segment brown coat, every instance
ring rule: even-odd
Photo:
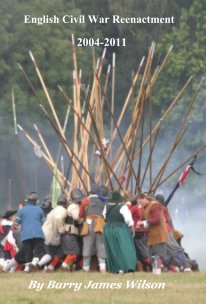
[[[152,246],[167,242],[168,240],[168,235],[166,225],[163,214],[161,208],[157,208],[161,205],[159,203],[155,201],[151,201],[147,206],[143,208],[143,216],[145,220],[147,220],[150,225],[149,230],[147,236],[147,242],[148,246]],[[153,219],[153,212],[155,208],[157,219]],[[154,224],[151,223],[156,223]]]

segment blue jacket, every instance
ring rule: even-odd
[[[38,206],[30,202],[26,202],[28,203],[21,209],[17,212],[16,217],[17,217],[16,222],[17,224],[21,224],[21,240],[24,241],[29,239],[40,238],[44,239],[44,234],[41,228],[44,216],[42,209]]]

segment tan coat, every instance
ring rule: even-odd
[[[65,233],[65,220],[67,216],[67,211],[64,207],[60,206],[56,206],[47,216],[47,218],[42,228],[45,236],[45,244],[47,245],[51,245],[56,246],[60,245],[61,235]]]
[[[168,240],[168,235],[165,220],[161,209],[160,220],[161,221],[157,224],[153,226],[150,226],[149,229],[147,236],[147,242],[148,246],[152,246],[167,242]],[[144,209],[143,207],[143,216],[145,220],[150,220],[151,218],[151,213],[150,213],[152,206],[159,203],[155,201],[151,201]]]

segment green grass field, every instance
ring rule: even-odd
[[[29,274],[19,273],[8,274],[0,273],[0,303],[11,304],[54,304],[73,303],[77,304],[82,303],[112,304],[117,303],[119,304],[124,303],[128,304],[132,303],[151,304],[149,303],[166,304],[182,303],[191,304],[197,304],[206,303],[206,272],[196,273],[164,273],[159,276],[145,273],[141,273],[118,275],[91,273],[88,274],[81,272],[75,273],[55,273],[51,274],[41,273],[33,273]],[[126,287],[127,282],[136,281],[140,280],[152,283],[165,283],[165,289],[142,289]],[[50,281],[55,281],[59,284],[54,287],[64,287],[58,283],[81,283],[81,287],[78,291],[74,291],[74,284],[72,289],[68,287],[64,288],[54,288],[48,289],[49,284],[54,283]],[[38,281],[38,283],[44,283],[42,290],[38,291],[28,288],[32,281]],[[110,288],[106,289],[97,289],[102,286],[96,283],[109,283]],[[94,281],[93,288],[85,289],[88,284],[90,280]],[[116,284],[111,284],[115,282],[119,289],[110,289]]]

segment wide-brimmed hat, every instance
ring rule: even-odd
[[[6,211],[4,215],[2,217],[3,219],[7,219],[17,213],[17,210],[10,210]]]
[[[110,198],[109,199],[110,202],[115,202],[113,203],[122,202],[126,199],[122,196],[121,196],[120,192],[118,190],[114,190],[111,194]]]

